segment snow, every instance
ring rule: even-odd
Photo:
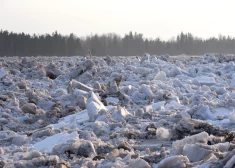
[[[88,58],[75,56],[71,57],[54,57],[2,58],[4,62],[0,70],[1,87],[0,102],[0,157],[6,163],[6,167],[13,167],[13,164],[23,164],[22,167],[37,167],[36,165],[32,166],[32,162],[40,163],[48,163],[48,159],[55,158],[60,164],[63,160],[73,167],[164,167],[208,167],[221,164],[229,166],[233,165],[234,154],[233,145],[235,122],[235,70],[234,65],[235,56],[217,56],[213,54],[204,56],[170,56],[166,55],[158,56],[146,54],[142,58],[130,57],[96,57]],[[23,109],[29,103],[35,108],[30,111]],[[45,70],[55,74],[48,77]],[[38,154],[34,159],[30,157],[33,153]],[[58,163],[53,163],[52,167],[58,167]]]
[[[168,129],[162,128],[161,127],[157,129],[156,133],[157,139],[162,140],[169,140],[170,138],[170,134]]]

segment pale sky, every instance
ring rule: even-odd
[[[190,32],[194,35],[205,38],[213,36],[218,37],[218,34],[235,36],[235,0],[0,0],[0,29],[16,32],[34,33],[38,34],[51,33],[56,30],[63,35],[67,35],[73,33],[80,37],[96,33],[100,34],[114,32],[122,36],[130,31],[141,33],[148,38],[152,37],[153,39],[158,37],[167,40],[174,36],[178,35],[181,31],[185,32]]]

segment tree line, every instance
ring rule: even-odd
[[[62,35],[56,31],[51,34],[37,35],[31,35],[23,33],[16,33],[0,30],[0,56],[65,56],[84,55],[85,51],[90,50],[94,56],[103,56],[107,55],[120,56],[130,56],[141,55],[146,52],[151,54],[162,55],[162,54],[177,55],[183,54],[190,55],[199,55],[207,53],[235,54],[235,38],[233,37],[220,35],[217,37],[213,37],[206,39],[204,39],[194,36],[190,33],[180,33],[176,38],[172,38],[167,41],[161,40],[160,38],[152,39],[144,38],[143,34],[130,32],[123,37],[114,33],[99,35],[96,34],[85,37],[78,37],[72,33],[67,36]]]

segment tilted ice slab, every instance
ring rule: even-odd
[[[7,72],[3,71],[5,70],[0,69],[0,79],[4,78],[7,74]]]
[[[93,121],[95,120],[95,117],[101,109],[107,110],[105,106],[103,104],[99,99],[95,93],[93,92],[92,91],[91,96],[87,101],[86,106],[88,115],[90,120]]]
[[[52,136],[48,137],[45,139],[33,145],[38,151],[47,153],[51,153],[54,146],[60,144],[67,142],[68,140],[72,140],[72,139],[74,140],[79,139],[79,134],[77,132],[73,132],[69,134],[66,132],[61,132],[63,133],[56,134]]]
[[[69,140],[74,140],[79,139],[79,134],[78,136],[77,132],[72,132],[74,133],[69,134],[65,132],[61,132],[63,133],[56,134],[45,139],[33,145],[34,147],[35,148],[41,152],[50,153],[55,145],[61,144],[66,142]],[[89,117],[86,109],[82,111],[72,115],[70,115],[60,119],[59,122],[60,123],[50,125],[47,127],[51,127],[51,126],[58,129],[59,128],[65,127],[74,128],[78,127],[79,124],[89,121]],[[109,110],[113,108],[115,106],[107,106],[106,108]]]
[[[52,126],[57,129],[64,127],[69,127],[69,128],[75,125],[76,127],[79,124],[86,122],[89,120],[89,116],[88,115],[87,110],[84,110],[75,114],[70,115],[60,119],[58,123],[56,124],[52,124],[47,127],[50,127]]]
[[[78,113],[67,116],[60,119],[58,123],[49,125],[46,127],[52,127],[56,129],[62,128],[63,127],[72,128],[77,127],[81,124],[89,121],[89,118],[87,110],[85,108],[85,110],[78,112]],[[110,110],[112,109],[116,106],[106,106],[104,107],[108,110]]]

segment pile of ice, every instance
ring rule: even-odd
[[[221,56],[209,55],[193,57],[189,56],[170,56],[166,55],[158,56],[146,54],[141,57],[95,57],[90,54],[85,57],[28,57],[23,58],[17,57],[1,57],[0,77],[0,167],[76,167],[89,168],[96,167],[100,168],[113,167],[143,168],[188,167],[209,167],[214,168],[235,166],[235,129],[235,65],[230,56]]]

